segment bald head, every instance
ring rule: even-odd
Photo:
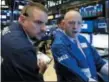
[[[75,37],[80,33],[82,24],[82,17],[79,12],[78,12],[74,10],[71,10],[67,12],[64,17],[63,24],[65,33],[69,36],[74,37]]]
[[[82,17],[79,12],[74,10],[71,10],[69,11],[65,14],[64,19],[69,19],[78,17],[82,19]]]

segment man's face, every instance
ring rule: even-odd
[[[67,35],[74,38],[80,31],[81,29],[82,23],[82,19],[80,15],[72,15],[72,16],[65,20],[64,23],[64,28]]]
[[[47,22],[47,18],[48,18],[46,13],[38,9],[33,9],[35,10],[31,13],[33,13],[32,16],[30,16],[26,17],[26,21],[25,19],[23,26],[24,25],[26,33],[31,37],[36,37],[34,38],[40,39],[45,29],[45,23]]]

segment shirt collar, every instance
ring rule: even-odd
[[[57,30],[65,34],[65,33],[62,29],[58,28]]]
[[[74,40],[77,40],[77,37],[73,38],[67,35],[62,29],[58,28],[57,30],[61,31],[63,33],[68,37],[70,41],[74,42]]]
[[[76,38],[73,38],[67,35],[67,37],[68,37],[70,41],[74,42],[74,39]]]

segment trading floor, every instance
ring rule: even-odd
[[[109,0],[1,0],[0,3],[0,53],[0,73],[4,81],[8,79],[9,80],[25,80],[23,81],[30,80],[43,80],[43,78],[39,78],[43,75],[44,77],[44,81],[48,82],[49,81],[65,80],[69,82],[74,81],[78,81],[83,80],[84,82],[95,81],[101,80],[101,81],[105,82],[109,81],[105,76],[109,76],[107,72],[108,66],[107,67],[107,63],[109,60],[109,28]],[[98,80],[98,74],[99,72],[104,74]],[[102,67],[104,69],[102,73],[101,71]],[[40,71],[42,68],[45,72]],[[75,36],[79,34],[81,34],[79,36],[75,37]],[[46,65],[48,65],[46,70],[45,71]],[[54,65],[55,63],[55,67],[54,69]],[[59,78],[57,78],[58,74]],[[57,71],[57,75],[56,74]]]
[[[44,80],[47,81],[57,81],[56,75],[55,72],[54,68],[53,64],[54,66],[54,61],[52,60],[44,74]]]

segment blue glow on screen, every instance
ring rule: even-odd
[[[97,4],[95,5],[90,5],[85,7],[81,7],[79,10],[80,14],[81,12],[82,17],[88,17],[101,16],[103,13],[103,5],[101,4]],[[107,4],[108,4],[108,3],[107,2]]]
[[[93,21],[89,20],[90,21],[83,21],[83,25],[81,29],[81,32],[87,32],[90,33],[88,32],[92,33],[93,31],[94,26]]]

